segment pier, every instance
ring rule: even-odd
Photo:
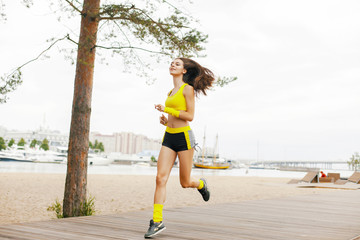
[[[305,169],[310,170],[308,169],[317,170],[321,169],[334,170],[347,170],[347,162],[345,161],[313,161],[297,160],[293,161],[289,160],[270,160],[268,161],[260,161],[251,163],[250,166],[254,167],[275,168],[282,170],[287,170],[285,169],[293,170],[297,168],[300,169]],[[335,168],[334,169],[334,165],[341,165],[342,167],[341,169]]]

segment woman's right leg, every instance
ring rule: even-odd
[[[163,216],[162,215],[163,204],[164,204],[166,197],[166,184],[168,180],[171,170],[176,159],[176,152],[169,148],[162,145],[159,155],[157,163],[157,167],[156,186],[154,197],[154,207],[153,218],[150,222],[149,230],[144,235],[145,238],[150,238],[156,235],[166,229],[165,225],[162,221]]]
[[[166,197],[166,184],[168,180],[170,173],[176,159],[176,152],[169,148],[165,146],[162,146],[159,155],[157,163],[156,190],[155,188],[154,201],[154,206],[161,205],[163,205],[165,201]]]

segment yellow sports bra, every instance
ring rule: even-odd
[[[180,87],[180,88],[174,95],[170,96],[172,92],[172,89],[168,95],[168,97],[165,102],[165,107],[172,108],[179,111],[180,110],[187,110],[185,96],[184,98],[183,91],[184,87],[189,84],[185,83]]]

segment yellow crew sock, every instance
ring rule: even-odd
[[[163,219],[163,213],[162,215],[163,205],[161,204],[154,204],[153,217],[153,221],[156,222],[161,222]]]
[[[198,187],[199,190],[203,188],[204,187],[204,183],[203,180],[200,179],[199,181],[200,183]]]

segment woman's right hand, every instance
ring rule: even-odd
[[[163,113],[161,117],[160,115],[160,123],[165,126],[167,126],[168,120],[164,115]]]
[[[163,105],[159,104],[155,104],[155,109],[156,109],[161,112],[164,112],[165,107]]]

